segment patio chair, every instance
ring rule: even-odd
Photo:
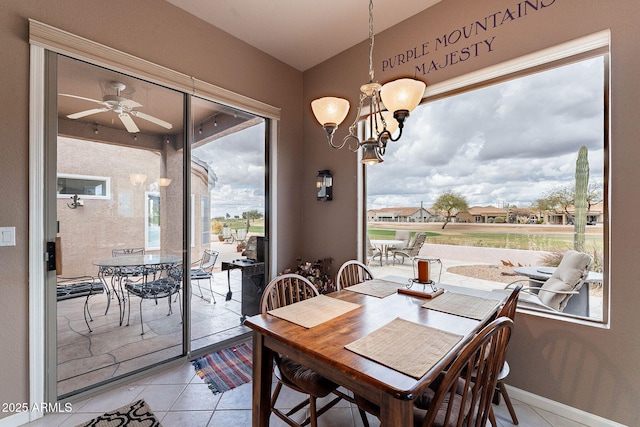
[[[220,252],[206,249],[208,250],[204,250],[202,258],[200,259],[198,268],[192,269],[190,271],[190,278],[192,282],[195,280],[200,291],[200,298],[205,299],[200,284],[200,280],[208,280],[212,301],[214,304],[216,303],[215,296],[212,289],[213,273],[213,269],[218,256]]]
[[[373,275],[367,266],[356,260],[351,260],[345,262],[339,269],[336,276],[336,290],[340,290],[347,287],[373,279]]]
[[[394,240],[399,240],[403,242],[402,244],[395,246],[392,245],[388,247],[389,252],[390,251],[397,250],[403,248],[408,247],[411,240],[411,232],[408,230],[396,230],[394,238]]]
[[[368,234],[366,234],[367,265],[370,265],[372,261],[374,261],[377,256],[380,260],[380,266],[382,266],[382,258],[383,254],[381,250],[378,248],[372,245],[370,238]]]
[[[491,405],[499,370],[503,363],[506,350],[513,327],[513,321],[507,317],[500,317],[483,328],[458,354],[447,370],[441,373],[414,402],[414,425],[446,427],[459,426],[485,426],[493,416]],[[355,400],[359,407],[379,417],[379,406],[356,395]],[[368,421],[363,417],[364,426],[369,427]]]
[[[415,234],[413,239],[410,244],[406,247],[401,249],[392,251],[393,259],[393,263],[395,266],[396,258],[401,259],[403,264],[406,258],[412,259],[417,256],[425,241],[426,237],[426,233],[422,232],[419,232]]]
[[[224,243],[230,244],[233,243],[234,239],[231,228],[227,226],[225,228],[224,226],[222,230],[223,234],[223,239]]]
[[[139,255],[145,255],[145,248],[125,248],[123,249],[112,249],[112,257],[130,256]],[[137,267],[139,268],[119,268],[116,273],[121,277],[126,277],[130,278],[144,275],[145,273],[144,269]]]
[[[105,288],[102,282],[92,276],[81,276],[77,277],[58,277],[56,285],[57,302],[78,298],[84,298],[83,316],[89,332],[93,332],[88,321],[93,321],[88,304],[91,296],[105,293]]]
[[[236,234],[235,241],[237,242],[241,242],[245,243],[247,238],[247,229],[238,229],[236,230]]]
[[[504,290],[497,290],[507,292],[514,286],[520,282],[527,281],[529,285],[522,288],[520,295],[520,304],[560,312],[564,311],[567,304],[572,295],[578,294],[589,273],[589,268],[593,261],[593,257],[588,254],[569,249],[564,255],[560,263],[548,280],[542,281],[533,278],[521,279],[512,282],[507,285]],[[531,283],[542,285],[540,286],[531,286]]]
[[[277,384],[272,395],[270,408],[273,413],[289,425],[299,427],[309,424],[317,427],[317,418],[344,398],[352,402],[354,400],[337,390],[338,385],[308,368],[282,355],[274,353],[275,366],[274,373],[277,380]],[[266,287],[261,300],[261,311],[263,315],[270,310],[289,305],[304,300],[318,296],[319,292],[307,278],[294,274],[284,274],[273,279]],[[286,413],[275,407],[283,385],[308,396],[308,398],[296,405]],[[309,416],[301,423],[296,422],[291,416],[309,405]],[[321,408],[316,408],[316,399],[325,397],[332,393],[337,396]]]
[[[157,304],[158,299],[167,298],[169,310],[167,316],[172,315],[172,296],[180,292],[183,272],[182,274],[182,264],[177,264],[168,268],[164,276],[156,278],[154,274],[153,280],[149,281],[145,280],[141,282],[132,282],[128,281],[125,285],[129,298],[127,327],[130,323],[131,299],[131,294],[140,298],[139,308],[141,328],[141,335],[144,335],[144,326],[142,304],[145,299],[153,299]],[[179,302],[180,313],[182,318],[182,304]]]

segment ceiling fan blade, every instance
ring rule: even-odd
[[[68,115],[67,114],[67,118],[72,119],[76,119],[81,118],[86,116],[103,112],[109,111],[109,108],[98,108],[96,109],[92,109],[79,112]]]
[[[136,111],[131,111],[131,114],[142,119],[149,121],[163,127],[167,129],[172,129],[172,124],[169,123],[165,121],[149,115],[142,112]]]
[[[96,103],[103,104],[103,101],[101,100],[97,100],[80,96],[68,94],[62,94],[61,92],[60,96],[64,96],[73,98],[80,99]]]
[[[128,132],[133,133],[137,133],[141,131],[139,129],[131,117],[126,113],[122,113],[118,115]]]

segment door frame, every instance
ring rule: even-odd
[[[48,216],[47,196],[45,172],[52,168],[46,168],[47,130],[57,130],[57,126],[48,126],[49,115],[55,116],[56,97],[47,97],[47,56],[61,54],[159,84],[179,91],[233,107],[261,116],[271,123],[270,132],[270,149],[267,155],[268,176],[272,177],[271,186],[275,184],[274,159],[277,143],[277,126],[280,119],[280,109],[161,66],[37,21],[29,19],[30,61],[29,138],[29,347],[29,403],[53,402],[57,400],[56,382],[47,379],[56,377],[47,370],[48,347],[46,327],[48,323],[46,305],[47,298],[46,285],[54,280],[56,274],[46,272],[46,221]],[[276,192],[274,188],[267,188],[268,194],[266,202],[269,209],[270,248],[276,247]],[[276,251],[269,250],[271,271],[276,271],[273,267],[277,265]],[[42,417],[45,413],[38,411],[29,411],[27,422]],[[48,206],[56,206],[54,201]]]

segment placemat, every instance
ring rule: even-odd
[[[457,344],[464,337],[460,335],[397,318],[386,325],[345,346],[345,348],[369,359],[417,379],[421,378]]]
[[[450,292],[445,293],[435,298],[424,303],[422,307],[463,317],[479,320],[483,319],[501,303],[497,300]]]
[[[405,288],[406,285],[395,282],[379,279],[373,279],[345,288],[347,290],[372,296],[380,298],[384,298],[396,293],[399,288]]]
[[[322,295],[315,297],[269,311],[268,313],[279,318],[283,319],[307,328],[311,328],[360,307],[361,305]]]

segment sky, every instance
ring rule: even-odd
[[[600,57],[422,105],[413,111],[405,123],[404,133],[398,142],[389,142],[383,163],[367,167],[367,210],[388,207],[419,207],[422,201],[424,208],[430,208],[441,193],[451,190],[465,197],[470,206],[503,206],[507,204],[525,208],[550,191],[575,182],[575,164],[579,147],[587,146],[590,169],[590,183],[602,183],[604,167],[603,108],[603,59]]]
[[[590,169],[590,182],[602,184],[604,168],[603,111],[603,59],[599,57],[424,104],[413,111],[405,124],[404,134],[398,142],[389,142],[383,163],[367,167],[367,209],[390,207],[431,207],[440,194],[450,189],[464,196],[470,206],[510,206],[526,207],[550,191],[574,182],[577,153],[581,146],[587,146]],[[224,137],[194,150],[194,154],[211,165],[218,180],[211,193],[212,217],[235,216],[252,209],[264,212],[264,123]],[[343,151],[335,150],[334,155],[352,155]],[[354,119],[349,116],[344,122],[350,122]]]
[[[264,213],[264,182],[265,178],[264,155],[265,126],[263,121],[261,124],[247,128],[204,145],[193,150],[193,154],[210,165],[217,178],[216,186],[211,190],[211,217],[225,217],[228,213],[232,218],[250,210],[257,210]]]

